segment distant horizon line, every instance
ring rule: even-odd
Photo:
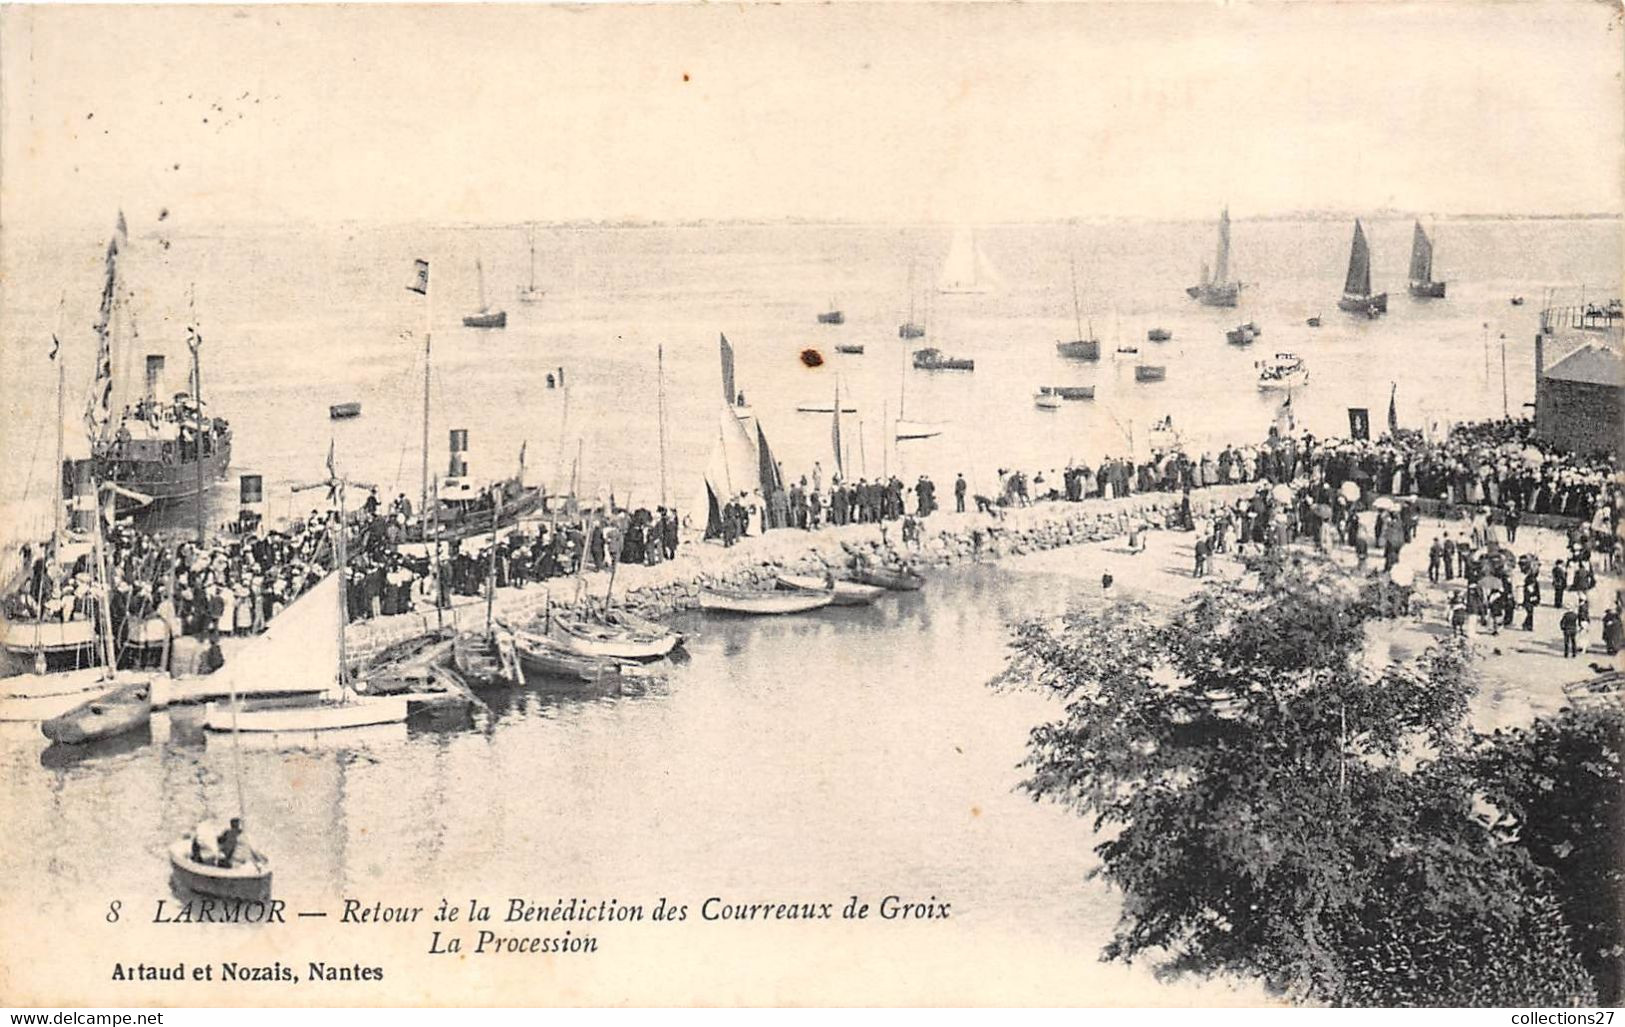
[[[1130,214],[984,220],[957,220],[784,217],[715,217],[687,218],[591,217],[515,219],[492,221],[453,220],[293,219],[225,219],[174,225],[183,232],[190,228],[292,228],[333,227],[389,228],[426,227],[433,229],[514,230],[533,226],[541,228],[609,228],[614,229],[791,226],[918,228],[968,226],[977,228],[1138,222],[1152,224],[1204,224],[1217,220],[1218,213],[1205,216],[1158,216]],[[1383,221],[1406,220],[1449,221],[1586,221],[1625,220],[1625,211],[1546,213],[1524,212],[1410,212],[1380,207],[1374,211],[1338,210],[1305,210],[1230,216],[1231,223],[1263,223],[1289,221]],[[64,223],[27,223],[8,218],[10,231],[61,231]],[[70,223],[76,228],[96,229],[98,221],[76,220]],[[140,232],[155,232],[157,223],[143,220]],[[122,208],[117,208],[111,218],[116,221]]]

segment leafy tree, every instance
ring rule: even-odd
[[[1501,837],[1526,849],[1536,864],[1551,871],[1564,915],[1580,942],[1580,955],[1596,982],[1601,1003],[1620,1005],[1625,971],[1625,829],[1625,711],[1610,708],[1564,709],[1558,717],[1538,719],[1532,726],[1481,737],[1474,752],[1475,772],[1497,814],[1493,827]]]
[[[1103,958],[1163,957],[1166,970],[1254,975],[1296,998],[1340,1004],[1467,1005],[1565,1004],[1590,999],[1590,986],[1545,874],[1524,852],[1501,841],[1474,807],[1475,789],[1463,757],[1474,740],[1464,724],[1473,685],[1466,651],[1452,639],[1406,665],[1371,668],[1363,657],[1365,623],[1394,606],[1391,590],[1352,578],[1325,561],[1276,557],[1255,566],[1261,587],[1214,582],[1159,623],[1145,607],[1127,602],[1019,625],[1004,685],[1047,690],[1064,704],[1061,719],[1036,727],[1030,736],[1027,791],[1091,816],[1102,835],[1099,873],[1124,892],[1124,912]]]

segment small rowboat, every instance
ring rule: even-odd
[[[865,348],[864,344],[837,344],[835,348],[838,353],[853,355],[861,355],[865,352]]]
[[[853,571],[851,575],[854,581],[892,591],[916,591],[922,588],[925,581],[923,576],[905,568],[881,566],[866,566]]]
[[[271,897],[272,867],[269,858],[254,852],[251,859],[224,867],[191,859],[193,835],[187,834],[172,844],[169,849],[170,862],[176,878],[187,890],[202,895],[248,902],[265,902]]]
[[[334,420],[355,418],[361,414],[361,402],[345,402],[330,406],[330,419]]]
[[[554,615],[552,637],[567,649],[580,655],[605,659],[649,660],[667,656],[680,640],[675,633],[658,627],[653,631],[618,625],[595,623],[573,617]]]
[[[1046,390],[1040,390],[1034,397],[1034,404],[1038,409],[1051,411],[1058,410],[1062,404],[1061,397]]]
[[[459,673],[474,687],[495,687],[524,684],[514,641],[507,632],[478,633],[466,632],[457,634],[452,646],[453,663]]]
[[[869,605],[885,592],[884,588],[849,580],[836,579],[832,594],[824,578],[813,575],[781,575],[776,578],[777,587],[782,590],[807,592],[832,596],[831,603],[837,606]]]
[[[229,702],[207,703],[203,726],[210,731],[273,732],[293,733],[353,728],[404,722],[408,715],[408,702],[402,696],[351,695],[344,699],[296,697],[286,699],[240,700],[234,710]]]
[[[1135,381],[1140,382],[1159,382],[1166,379],[1166,370],[1164,366],[1158,365],[1146,365],[1142,364],[1135,367]]]
[[[832,591],[811,592],[802,590],[788,591],[751,591],[707,588],[701,590],[700,607],[704,611],[757,615],[774,615],[804,612],[830,605],[834,597]]]
[[[820,403],[814,402],[799,405],[795,408],[799,413],[832,414],[834,410],[834,403]],[[857,407],[843,404],[841,410],[841,414],[857,414]]]
[[[640,666],[626,661],[585,656],[574,652],[558,642],[539,633],[517,630],[514,634],[515,645],[521,662],[527,672],[547,678],[578,680],[595,683],[618,678],[626,668]]]
[[[150,686],[145,682],[116,686],[102,695],[41,724],[42,733],[52,741],[67,744],[80,744],[114,736],[144,726],[149,720],[152,707]]]

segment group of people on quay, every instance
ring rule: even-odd
[[[894,474],[885,478],[849,480],[834,474],[825,490],[821,464],[815,463],[813,473],[764,497],[761,489],[740,493],[723,504],[719,512],[720,530],[716,533],[726,547],[747,536],[782,529],[814,530],[827,526],[883,522],[927,516],[938,508],[934,481],[922,474],[911,488]],[[908,509],[910,492],[913,499],[913,510]]]

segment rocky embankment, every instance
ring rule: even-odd
[[[674,560],[653,566],[627,565],[616,569],[613,585],[616,602],[650,619],[696,607],[703,587],[770,588],[779,573],[822,573],[823,567],[845,568],[858,554],[901,545],[900,522],[825,527],[814,531],[783,530],[748,538],[731,548],[710,544],[685,545]],[[1002,515],[937,513],[923,522],[920,548],[911,558],[929,566],[945,566],[1045,550],[1121,536],[1136,522],[1158,528],[1178,513],[1182,496],[1174,493],[1149,493],[1120,499],[1038,503],[1029,507],[1003,510]],[[493,607],[498,618],[523,623],[544,610],[549,603],[574,604],[578,592],[601,600],[611,586],[609,571],[539,583],[499,590]],[[432,608],[420,612],[377,618],[348,626],[346,640],[351,657],[361,660],[391,645],[435,629],[437,618]],[[1205,488],[1191,493],[1193,516],[1253,493],[1256,483]],[[482,624],[487,606],[483,598],[464,598],[441,614],[447,623]]]

